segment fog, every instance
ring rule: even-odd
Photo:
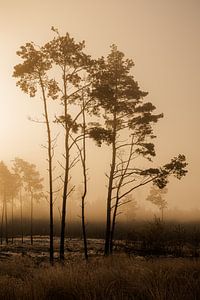
[[[19,61],[16,52],[20,46],[29,41],[40,44],[52,39],[51,25],[57,27],[63,35],[67,30],[77,41],[86,40],[86,51],[96,58],[108,54],[111,43],[116,43],[121,51],[125,53],[126,57],[134,59],[135,65],[133,72],[134,76],[143,90],[148,91],[147,101],[151,101],[157,108],[157,113],[164,112],[164,118],[156,124],[155,131],[157,138],[155,142],[157,156],[151,166],[158,166],[166,163],[173,157],[181,153],[185,154],[188,164],[188,174],[180,181],[174,179],[170,180],[166,197],[168,207],[165,212],[166,218],[185,219],[189,220],[198,219],[199,213],[199,196],[200,192],[198,180],[199,168],[199,140],[196,134],[199,130],[199,112],[200,108],[199,95],[200,44],[199,39],[200,17],[199,1],[147,1],[83,1],[37,1],[29,2],[21,0],[16,2],[8,1],[1,2],[0,23],[2,29],[1,40],[2,45],[0,63],[1,67],[0,82],[0,130],[1,160],[11,167],[14,157],[20,157],[36,165],[41,175],[44,179],[44,191],[48,190],[48,178],[46,156],[46,149],[40,146],[46,144],[46,130],[44,125],[28,120],[29,115],[32,119],[41,120],[42,114],[40,96],[32,100],[16,86],[16,80],[12,78],[13,68]],[[106,218],[106,192],[107,179],[105,175],[109,170],[110,158],[111,153],[109,147],[104,145],[100,149],[92,142],[88,142],[88,189],[86,209],[86,219],[91,220],[101,220]],[[155,214],[159,216],[159,209],[145,200],[150,188],[146,186],[139,189],[132,194],[137,203],[137,208],[127,204],[119,218],[123,219],[132,218],[151,219]],[[71,186],[77,186],[67,205],[67,220],[79,219],[82,183],[81,168],[78,164],[72,172]],[[59,135],[56,148],[55,171],[55,177],[62,176],[62,169],[59,164],[63,159],[63,137],[62,128],[55,127],[54,136]],[[48,217],[48,202],[44,199],[34,205],[34,218]],[[61,207],[61,197],[58,193],[55,203],[55,218],[59,219],[59,211]],[[29,199],[24,201],[24,214],[28,216],[29,212]],[[51,118],[59,109],[55,103],[51,106]],[[55,184],[55,190],[62,185],[62,180],[58,179]],[[149,163],[141,161],[137,166],[144,167]],[[16,204],[16,217],[19,212]]]
[[[128,203],[120,210],[120,214],[117,218],[117,222],[130,223],[137,221],[147,222],[152,221],[156,218],[161,218],[161,212],[159,208],[152,204],[144,200],[139,202],[134,200],[132,203]],[[90,227],[94,223],[105,223],[106,217],[106,198],[100,198],[99,196],[98,200],[91,202],[87,201],[85,211],[86,209],[86,222]],[[186,222],[200,222],[199,214],[200,216],[200,210],[196,209],[182,209],[178,207],[172,208],[166,208],[164,211],[164,221],[169,222],[167,221]],[[68,199],[67,208],[67,212],[66,217],[67,223],[72,223],[76,222],[81,223],[81,198],[80,193],[73,193],[75,194]],[[34,203],[33,215],[33,219],[37,222],[38,220],[42,220],[48,223],[49,217],[49,202],[45,199],[41,199],[40,201]],[[30,198],[27,194],[23,198],[23,219],[26,219],[26,223],[29,223],[30,215]],[[60,225],[60,213],[61,209],[62,199],[56,199],[54,207],[54,218],[56,223]],[[14,219],[20,221],[21,216],[20,205],[17,197],[14,201]],[[11,204],[8,203],[8,221],[11,222],[12,213]]]

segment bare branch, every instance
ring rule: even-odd
[[[72,161],[69,166],[69,171],[71,169],[78,163],[79,159],[78,159],[80,155],[79,153]]]
[[[67,98],[70,98],[79,92],[83,90],[87,87],[91,85],[91,82],[89,83],[84,86],[80,87],[80,88],[69,95],[68,94]]]
[[[131,199],[129,200],[127,200],[119,203],[118,206],[119,207],[129,203],[133,200]]]
[[[121,202],[118,202],[117,204],[117,208],[131,202],[133,200],[131,199]],[[112,206],[111,209],[115,208],[116,204]]]
[[[140,175],[136,172],[126,172],[125,176],[124,174],[123,177],[124,179],[130,176],[135,175]],[[121,174],[117,175],[116,175],[112,178],[116,179],[121,177],[123,175]]]
[[[75,189],[75,184],[69,191],[66,196],[66,197],[70,197],[69,196]]]
[[[60,131],[55,137],[55,138],[52,139],[52,143],[55,143],[53,142],[57,141],[59,134],[60,136]]]
[[[48,147],[42,144],[40,146],[46,150],[47,148],[48,150]],[[47,161],[48,161],[48,160],[47,159]]]
[[[46,124],[46,121],[41,121],[37,119],[34,119],[29,116],[28,115],[28,120],[32,122],[42,124]]]
[[[65,167],[58,161],[57,161],[60,166],[61,166],[64,171],[65,169]]]
[[[53,179],[52,182],[54,182],[59,179],[60,179],[61,175],[59,175]]]
[[[60,222],[61,220],[61,211],[59,207],[58,208],[59,215],[60,217]]]
[[[62,187],[60,187],[60,188],[54,191],[53,190],[53,194],[57,193],[62,190]]]
[[[83,135],[80,135],[75,138],[73,138],[73,137],[70,133],[69,135],[72,140],[72,142],[70,146],[69,147],[69,151],[74,145],[74,144],[78,143],[77,142],[82,140],[83,139]]]
[[[133,144],[131,143],[125,143],[127,144],[123,144],[121,145],[116,147],[117,150],[121,148],[129,146],[133,146]]]
[[[151,182],[160,176],[158,176],[158,175],[154,177],[152,177],[148,180],[146,180],[146,181],[139,184],[133,187],[119,197],[119,200],[130,193],[131,192],[137,188],[139,188],[139,187],[147,184]]]
[[[117,214],[116,212],[116,216],[120,215],[121,213],[122,215],[122,212],[118,212]]]

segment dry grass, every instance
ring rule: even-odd
[[[92,259],[88,264],[83,261],[73,263],[67,262],[63,267],[58,264],[53,267],[45,265],[38,267],[29,259],[16,258],[12,260],[0,262],[0,299],[32,299],[36,300],[51,299],[64,299],[73,300],[77,299],[92,300],[121,299],[148,300],[191,300],[200,299],[200,261],[191,261],[184,259],[160,259],[149,261],[128,258],[122,255],[109,258],[104,258]]]

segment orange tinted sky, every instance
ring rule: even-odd
[[[200,121],[199,117],[200,107],[199,95],[200,79],[200,1],[194,0],[87,0],[31,0],[6,1],[0,0],[0,7],[1,44],[0,71],[0,159],[8,163],[16,156],[38,163],[45,167],[45,153],[40,146],[44,142],[46,131],[41,125],[31,123],[26,117],[30,116],[35,117],[40,116],[40,101],[30,99],[16,87],[14,78],[12,78],[13,66],[19,62],[16,52],[21,45],[28,41],[32,41],[39,44],[47,41],[52,38],[51,25],[57,27],[63,35],[67,30],[77,41],[85,39],[88,51],[95,57],[108,54],[111,43],[116,43],[121,51],[134,60],[135,64],[133,72],[142,89],[149,92],[148,100],[152,101],[157,107],[157,112],[164,112],[165,118],[157,125],[156,132],[158,136],[156,143],[157,148],[157,161],[165,163],[172,157],[182,152],[187,156],[189,173],[181,182],[173,180],[169,187],[168,200],[171,207],[176,206],[186,208],[195,207],[200,209],[199,160],[200,141],[199,137]],[[91,153],[92,161],[96,162],[96,155],[100,156],[103,152]],[[104,176],[103,170],[100,165],[96,166],[99,176]],[[142,198],[141,192],[138,192],[138,197]],[[100,198],[101,194],[95,195],[96,198]]]

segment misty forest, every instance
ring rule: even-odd
[[[200,221],[189,222],[168,218],[168,204],[166,196],[170,188],[169,181],[174,180],[176,185],[181,184],[183,178],[187,177],[189,162],[184,153],[178,153],[173,157],[159,164],[156,158],[156,127],[166,113],[158,111],[147,91],[142,89],[134,73],[134,57],[127,57],[117,44],[111,44],[108,54],[93,58],[87,49],[85,41],[76,41],[70,33],[62,34],[60,30],[52,26],[51,31],[52,38],[40,45],[36,42],[28,41],[15,50],[18,63],[12,66],[14,79],[19,93],[26,95],[29,102],[36,101],[40,106],[40,111],[30,113],[37,117],[30,117],[27,122],[40,128],[44,138],[41,153],[35,153],[38,163],[42,158],[45,162],[45,169],[41,169],[41,164],[16,156],[10,162],[0,161],[0,299],[130,299],[185,300],[200,299]],[[137,191],[146,191],[143,208],[137,198]],[[99,190],[103,191],[97,203],[92,197]],[[105,170],[99,178],[98,174],[101,164],[105,164]],[[139,210],[145,212],[142,218],[136,216]]]

